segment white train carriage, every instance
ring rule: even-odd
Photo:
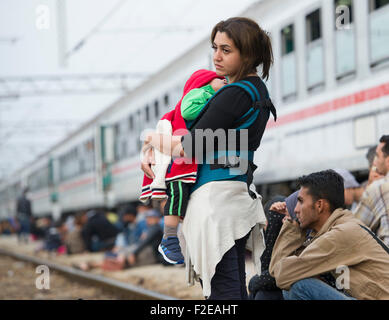
[[[278,112],[278,122],[270,120],[261,145],[255,156],[255,161],[259,167],[254,177],[255,184],[264,186],[291,181],[300,175],[328,168],[343,167],[352,171],[367,170],[365,155],[367,148],[377,143],[380,135],[388,133],[389,113],[389,0],[264,0],[251,6],[243,15],[255,19],[272,37],[275,62],[267,85]],[[51,203],[51,211],[55,213],[105,206],[115,206],[123,202],[134,201],[139,198],[143,174],[140,169],[140,135],[146,128],[154,128],[157,121],[164,113],[173,108],[181,96],[184,84],[192,72],[201,68],[213,69],[211,45],[208,36],[198,44],[106,110],[48,152],[46,169],[52,170],[53,176],[48,185]],[[33,205],[38,214],[48,209],[42,190],[42,199],[33,199]],[[350,23],[341,19],[350,11]],[[37,164],[36,169],[46,167]]]
[[[328,168],[343,167],[352,171],[367,170],[365,155],[368,147],[375,145],[382,134],[388,133],[389,113],[389,74],[388,70],[389,54],[389,1],[367,1],[363,0],[335,1],[317,1],[268,1],[268,12],[262,22],[272,34],[275,60],[270,82],[271,95],[277,107],[279,118],[277,122],[270,121],[261,146],[255,156],[259,168],[254,181],[257,185],[292,180],[301,175]],[[260,10],[260,6],[250,12],[250,16],[255,17]]]

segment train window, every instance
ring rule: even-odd
[[[119,147],[118,149],[119,136],[120,130],[119,123],[115,123],[117,124],[114,124],[114,142],[115,140],[114,149],[114,155],[115,161],[118,161],[120,157],[119,156]]]
[[[337,80],[341,79],[349,75],[354,74],[356,69],[355,50],[355,30],[354,26],[352,22],[353,17],[352,13],[353,7],[353,0],[335,0],[335,8],[339,8],[339,6],[346,6],[348,9],[348,13],[341,11],[343,12],[336,13],[335,34],[335,46],[336,68],[336,76]],[[341,19],[339,21],[336,19]]]
[[[143,120],[141,110],[142,109],[137,110],[134,125],[136,128],[136,134],[140,134],[142,130],[144,122],[144,118]]]
[[[141,119],[141,111],[139,108],[136,113],[135,124],[139,130],[141,124],[143,121],[143,119]]]
[[[159,103],[157,99],[154,104],[154,110],[155,118],[158,118],[159,116]]]
[[[150,119],[150,114],[149,107],[148,104],[145,108],[145,120],[147,123]]]
[[[130,115],[129,118],[129,125],[128,123],[129,127],[129,131],[132,131],[134,128],[134,122],[133,115]]]
[[[93,138],[86,141],[86,142],[82,144],[82,151],[80,157],[80,173],[86,173],[92,171],[94,168],[94,142]]]
[[[82,159],[81,157],[80,162],[80,173],[84,173],[88,171],[87,170],[85,163],[85,159]]]
[[[93,138],[89,140],[85,143],[85,147],[88,152],[93,152],[94,148],[94,140]]]
[[[169,107],[169,98],[168,94],[165,94],[164,99],[164,101],[165,107]]]
[[[126,140],[122,140],[121,143],[121,157],[122,159],[126,157],[127,155],[127,142]]]
[[[324,85],[324,51],[322,38],[321,13],[321,9],[317,9],[311,13],[306,16],[306,31],[307,53],[307,82],[308,90],[311,91]]]
[[[370,22],[369,20],[370,28],[370,50],[371,66],[373,67],[389,60],[389,33],[387,28],[389,17],[389,0],[370,0]]]
[[[296,95],[297,88],[297,84],[296,77],[297,76],[296,69],[296,63],[295,46],[294,25],[292,24],[281,30],[282,52],[282,94],[284,100]]]
[[[282,41],[282,55],[286,55],[287,54],[294,51],[294,45],[295,47],[294,38],[294,25],[292,24],[282,29],[281,33]]]
[[[389,0],[370,0],[369,7],[370,7],[370,11],[373,11],[385,6],[389,4]]]
[[[114,126],[114,132],[115,136],[118,136],[120,133],[120,128],[119,123],[116,123]]]
[[[31,174],[28,179],[28,184],[30,188],[31,191],[36,191],[45,188],[47,188],[49,184],[49,173],[47,165]]]
[[[306,16],[306,22],[307,42],[309,43],[321,38],[321,32],[322,34],[321,27],[321,9],[318,9]]]

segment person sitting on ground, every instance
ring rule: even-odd
[[[43,216],[45,217],[37,218],[36,220],[33,224],[33,233],[35,239],[36,237],[36,240],[41,240],[38,245],[35,249],[35,252],[39,252],[43,250],[45,250],[45,239],[46,239],[49,232],[50,228],[52,228],[54,223],[51,217],[52,216]]]
[[[34,236],[35,236],[36,240],[40,240],[44,239],[45,236],[47,231],[50,227],[52,223],[51,218],[47,217],[43,217],[39,218],[35,218],[32,223],[31,227],[31,231]]]
[[[83,218],[84,212],[77,212],[74,218],[73,230],[69,232],[69,233],[65,241],[65,243],[67,250],[67,254],[77,254],[85,252],[86,250],[85,244],[82,236]]]
[[[285,217],[284,211],[286,210],[293,213],[297,202],[298,190],[286,198],[282,196],[277,196],[267,202],[264,208],[267,220],[267,225],[264,231],[266,247],[261,257],[261,276],[257,275],[253,276],[249,283],[248,287],[250,292],[249,299],[254,300],[283,300],[282,290],[277,287],[274,277],[271,276],[269,272],[269,266],[274,245],[282,226],[283,220]]]
[[[338,169],[334,169],[334,171],[341,175],[344,181],[345,202],[345,206],[351,210],[352,211],[354,211],[361,198],[363,194],[364,190],[363,186],[360,185],[355,178],[348,170],[341,168],[336,168]]]
[[[51,254],[58,253],[56,254],[61,254],[65,253],[64,240],[65,235],[66,237],[66,232],[63,221],[60,219],[56,221],[52,221],[50,218],[50,224],[46,229],[45,234],[42,245],[36,249],[36,253],[44,250]]]
[[[376,299],[389,299],[389,250],[382,241],[375,236],[360,220],[356,219],[349,210],[344,210],[344,185],[342,177],[333,170],[326,170],[298,178],[300,188],[295,212],[298,222],[286,217],[274,247],[269,269],[271,274],[276,280],[277,286],[283,290],[284,299],[325,300]],[[321,275],[330,273],[336,282],[336,289],[320,279]],[[306,237],[306,229],[311,229],[310,238]]]
[[[3,235],[11,235],[13,232],[12,228],[8,220],[4,220],[0,222],[0,234]]]
[[[83,225],[82,232],[82,236],[86,247],[88,251],[93,252],[97,252],[105,250],[111,250],[114,246],[117,234],[119,233],[119,230],[111,223],[107,219],[103,212],[96,210],[91,210],[83,215],[82,220]]]
[[[355,216],[363,222],[389,247],[389,135],[385,135],[381,137],[380,142],[376,149],[376,154],[373,165],[375,166],[378,173],[385,177],[375,181],[367,187],[362,197],[360,202],[354,212]]]
[[[127,207],[126,205],[119,210],[125,213],[131,219],[136,226],[132,236],[135,236],[136,242],[126,246],[120,246],[123,239],[117,239],[115,248],[111,251],[105,253],[104,261],[99,265],[93,264],[89,264],[88,267],[102,267],[102,269],[109,271],[121,270],[135,265],[139,262],[143,263],[146,261],[138,261],[138,257],[142,251],[148,247],[151,247],[153,252],[155,261],[160,262],[164,264],[168,264],[158,252],[158,246],[162,236],[163,224],[161,224],[161,213],[156,209],[151,208],[141,214],[145,216],[144,219],[133,219],[133,217],[131,206]],[[142,222],[146,222],[146,229],[145,229]],[[166,202],[165,200],[160,203]]]
[[[264,211],[266,216],[267,224],[264,230],[264,234],[266,247],[261,257],[261,275],[256,274],[250,279],[248,287],[249,293],[248,300],[283,300],[281,290],[275,286],[275,279],[269,275],[268,267],[269,267],[272,250],[282,225],[282,220],[284,215],[272,210],[272,206],[274,203],[286,201],[284,196],[276,196],[265,204]]]
[[[369,171],[368,180],[364,181],[362,185],[365,190],[369,185],[375,181],[384,177],[385,176],[383,176],[377,172],[376,167],[374,164],[374,162],[376,154],[377,145],[376,145],[369,148],[367,154],[366,153],[366,158],[368,161],[368,165]]]
[[[184,259],[177,235],[177,231],[180,220],[184,218],[189,197],[189,193],[191,186],[196,182],[197,166],[194,162],[189,163],[185,162],[172,161],[170,156],[162,154],[158,150],[154,150],[157,161],[154,167],[155,178],[151,179],[145,175],[142,187],[141,201],[152,199],[164,199],[168,198],[164,213],[164,234],[161,243],[159,247],[159,251],[167,262],[174,264],[184,264]],[[184,89],[183,96],[176,106],[175,109],[164,115],[157,125],[157,132],[171,135],[180,130],[186,129],[189,124],[195,120],[209,99],[220,89],[226,84],[224,77],[218,76],[215,72],[201,69],[193,73],[186,83]]]
[[[119,216],[113,208],[109,208],[104,210],[106,218],[107,218],[110,223],[114,225],[118,223],[119,221]]]
[[[136,223],[142,223],[142,227],[143,226],[145,230],[147,227],[146,221],[146,217],[145,216],[147,212],[153,209],[152,201],[147,201],[149,202],[139,202],[136,206],[137,217],[136,218]],[[142,235],[141,238],[145,236],[143,235]]]
[[[157,209],[153,209],[146,213],[146,220],[148,228],[146,234],[145,238],[140,241],[131,252],[127,255],[126,259],[129,266],[134,266],[137,261],[137,257],[147,246],[151,246],[153,250],[154,257],[156,262],[165,265],[171,265],[160,255],[158,250],[161,239],[163,235],[163,226],[161,222],[162,218],[161,214]]]
[[[127,204],[120,207],[118,212],[119,214],[119,219],[116,225],[121,232],[117,236],[115,244],[116,250],[114,251],[118,251],[122,248],[134,246],[137,242],[138,243],[143,233],[146,231],[147,227],[146,220],[142,219],[137,222],[137,212],[135,207],[131,204]]]

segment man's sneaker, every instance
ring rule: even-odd
[[[162,239],[162,240],[158,248],[158,250],[162,255],[165,260],[166,261],[172,264],[183,264],[184,262],[184,258],[181,252],[181,249],[179,243],[178,237],[169,237],[166,239]]]

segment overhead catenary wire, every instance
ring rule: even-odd
[[[68,58],[82,47],[88,40],[91,37],[110,19],[113,14],[117,12],[125,3],[128,0],[119,0],[116,4],[107,15],[106,15],[101,19],[99,23],[98,23],[83,37],[78,42],[71,50],[66,53],[65,57],[66,59]]]

